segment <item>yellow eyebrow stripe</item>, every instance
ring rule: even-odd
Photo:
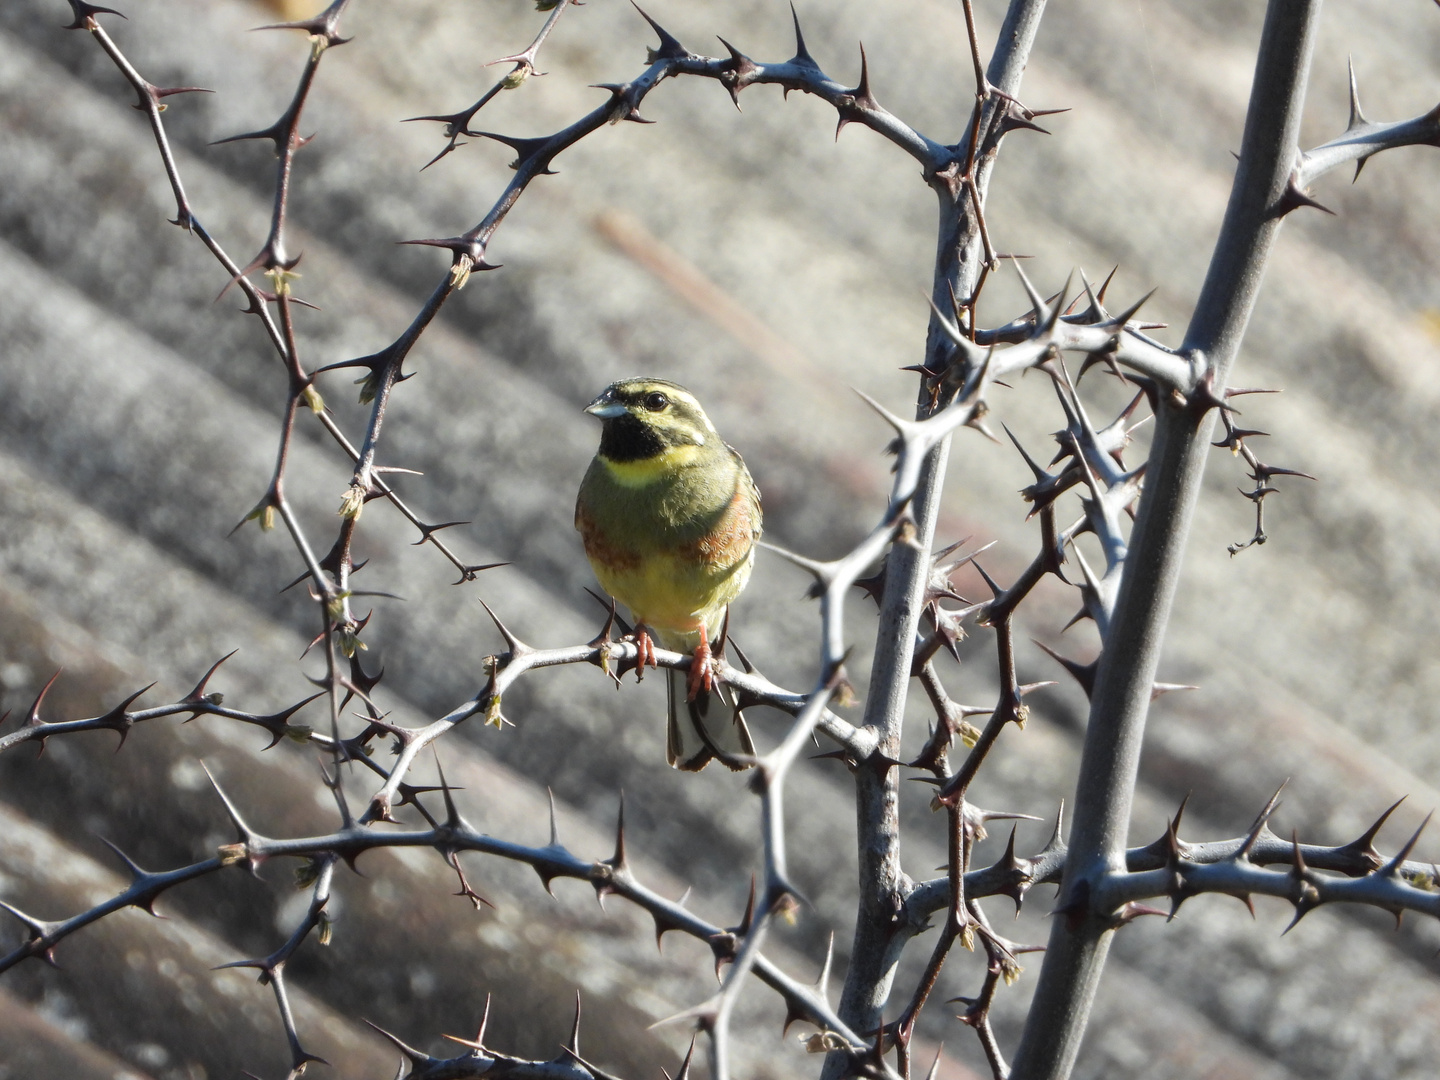
[[[669,448],[651,457],[633,461],[618,462],[601,455],[597,455],[614,480],[621,486],[634,489],[646,487],[677,469],[692,463],[702,451],[700,447],[687,444]]]

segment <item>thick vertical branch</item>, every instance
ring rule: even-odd
[[[1320,0],[1271,0],[1262,36],[1237,173],[1222,229],[1185,342],[1186,350],[1204,355],[1208,376],[1184,404],[1161,400],[1146,480],[1110,634],[1097,673],[1074,807],[1074,821],[1060,907],[1013,1073],[1015,1080],[1055,1080],[1068,1076],[1077,1053],[1115,923],[1111,914],[1092,901],[1108,874],[1124,871],[1124,851],[1142,738],[1163,639],[1214,424],[1214,412],[1255,302],[1265,261],[1283,215],[1296,204],[1287,198],[1298,153],[1298,133]]]
[[[860,890],[855,938],[839,1011],[848,1024],[864,1033],[879,1025],[906,932],[901,915],[906,884],[899,861],[898,776],[894,767],[858,768],[856,782]],[[912,505],[915,522],[913,541],[894,544],[887,558],[886,582],[864,720],[878,735],[877,761],[898,756],[916,637],[949,448],[948,437],[927,457]],[[978,121],[970,125],[972,184],[948,183],[938,177],[934,186],[941,203],[932,299],[942,311],[952,296],[971,296],[984,266],[979,213],[993,168],[999,139],[985,140],[991,117],[1007,101],[982,87],[976,106]],[[1011,97],[1017,92],[1046,0],[1013,0],[985,77],[992,87]],[[943,368],[952,346],[933,317],[927,335],[925,366],[932,371]],[[823,1075],[837,1077],[845,1065],[841,1056],[832,1054]],[[922,387],[918,412],[925,415],[930,396]]]

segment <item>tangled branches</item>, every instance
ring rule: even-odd
[[[676,930],[708,945],[723,976],[715,994],[672,1017],[702,1031],[712,1077],[730,1076],[734,1008],[752,973],[782,998],[788,1020],[813,1026],[806,1048],[827,1055],[824,1075],[911,1076],[917,1027],[956,945],[984,953],[977,992],[960,1000],[994,1077],[1065,1076],[1074,1058],[1109,936],[1166,897],[1173,906],[1204,892],[1285,897],[1300,916],[1330,901],[1439,915],[1434,868],[1410,859],[1417,836],[1387,859],[1373,845],[1385,815],[1357,841],[1332,849],[1285,842],[1267,831],[1274,799],[1245,837],[1199,844],[1179,839],[1180,814],[1158,842],[1128,851],[1124,840],[1147,709],[1155,695],[1183,688],[1157,680],[1161,644],[1212,426],[1250,467],[1257,515],[1251,546],[1265,541],[1261,509],[1275,476],[1307,474],[1261,462],[1245,442],[1264,433],[1235,426],[1228,378],[1277,226],[1291,210],[1318,205],[1306,191],[1325,171],[1389,148],[1437,141],[1435,112],[1394,125],[1367,122],[1354,92],[1346,135],[1302,155],[1295,140],[1316,6],[1273,4],[1231,206],[1197,310],[1179,348],[1164,346],[1138,318],[1143,299],[1115,313],[1083,274],[1048,298],[1015,266],[1031,310],[993,329],[979,325],[978,302],[1002,263],[985,210],[988,185],[1005,135],[1042,129],[1017,95],[1043,3],[1013,0],[990,65],[984,65],[971,5],[964,2],[975,106],[953,142],[926,136],[879,104],[865,52],[855,87],[828,77],[807,47],[797,15],[792,58],[761,63],[724,41],[726,56],[699,55],[641,11],[659,41],[632,80],[599,85],[605,99],[554,134],[523,138],[479,129],[476,116],[501,93],[522,87],[572,2],[551,3],[530,46],[499,61],[512,66],[462,111],[416,118],[443,124],[444,144],[426,169],[478,138],[512,149],[514,175],[473,227],[454,236],[405,241],[449,252],[449,263],[418,311],[391,342],[357,359],[302,356],[295,255],[288,225],[305,109],[352,4],[337,0],[315,17],[268,28],[304,32],[310,47],[291,101],[273,124],[227,140],[269,142],[277,157],[269,228],[255,255],[242,265],[209,233],[186,191],[164,124],[167,99],[197,87],[158,88],[139,73],[100,21],[110,10],[73,0],[71,29],[88,31],[131,86],[152,130],[176,203],[174,223],[199,239],[221,265],[220,285],[239,290],[284,367],[284,399],[273,473],[243,523],[285,527],[314,606],[319,693],[269,715],[236,709],[208,687],[216,668],[174,703],[137,710],[138,693],[92,719],[43,719],[44,691],[0,751],[86,731],[113,730],[123,741],[135,724],[178,715],[233,720],[321,750],[338,825],[323,835],[270,838],[215,784],[236,836],[204,860],[171,871],[147,871],[116,849],[132,878],[125,890],[69,918],[47,921],[7,905],[28,938],[0,960],[0,970],[52,954],[58,942],[121,908],[147,908],[176,885],[285,858],[299,859],[309,904],[272,953],[240,960],[273,989],[295,1076],[315,1061],[289,1001],[285,968],[310,941],[327,939],[336,865],[381,848],[434,850],[455,870],[463,897],[484,905],[458,860],[467,851],[531,866],[545,884],[567,877],[628,900],[652,916],[658,936]],[[367,504],[389,502],[468,584],[500,564],[468,564],[440,535],[459,521],[427,522],[395,490],[406,471],[381,454],[387,418],[421,337],[474,274],[495,269],[486,254],[512,209],[567,149],[619,122],[646,123],[641,106],[664,81],[688,77],[718,82],[736,104],[752,85],[804,92],[834,108],[838,128],[865,126],[911,157],[941,207],[930,319],[912,419],[866,398],[893,433],[894,476],[878,521],[841,556],[827,560],[770,548],[811,576],[820,620],[814,676],[802,691],[779,686],[737,649],[738,667],[717,648],[716,674],[732,690],[735,712],[768,707],[789,718],[776,744],[742,763],[761,808],[760,877],[744,918],[723,928],[640,882],[627,855],[623,811],[610,856],[586,859],[562,845],[552,819],[550,842],[538,848],[484,835],[459,813],[449,783],[418,784],[416,765],[469,720],[504,728],[511,689],[551,668],[590,664],[617,682],[639,665],[638,647],[612,606],[601,632],[583,644],[532,646],[491,613],[506,648],[475,665],[469,698],[419,727],[395,722],[376,700],[357,598],[389,594],[354,588],[356,541]],[[1038,683],[1022,684],[1015,659],[1015,615],[1044,580],[1071,590],[1101,643],[1088,663],[1052,654],[1092,702],[1069,842],[1058,819],[1051,842],[1031,857],[1017,854],[1014,834],[998,862],[973,865],[987,822],[1022,816],[975,806],[970,788],[1011,727],[1024,728]],[[854,775],[860,862],[855,933],[838,1002],[827,993],[828,961],[817,985],[788,976],[764,950],[770,930],[805,907],[787,858],[786,780],[819,735]],[[1010,433],[1034,480],[1022,493],[1040,530],[1038,552],[1007,587],[959,543],[935,549],[940,499],[951,438],[965,428],[989,437],[997,387],[1033,371],[1050,382],[1059,403],[1058,456],[1044,466]],[[1013,1069],[991,1019],[997,995],[1018,976],[1027,945],[999,934],[981,901],[1004,894],[1018,905],[1042,881],[1060,886],[1056,919],[1035,1005]],[[578,1004],[574,1032],[559,1058],[517,1059],[486,1044],[486,1022],[461,1056],[442,1060],[394,1039],[407,1078],[491,1075],[605,1077],[580,1051]],[[287,488],[297,427],[313,420],[349,471],[333,541],[316,543]],[[943,878],[916,883],[900,869],[899,780],[906,769],[932,786],[948,855]],[[973,627],[994,634],[999,691],[993,705],[961,705],[946,687],[945,661]],[[880,627],[858,723],[842,715],[855,694],[845,599],[858,586],[877,601]],[[898,1015],[884,1019],[905,947],[944,914],[930,956]],[[360,373],[364,430],[348,433],[323,400],[330,372]],[[908,689],[918,678],[935,720],[918,755],[901,753]],[[1088,373],[1119,380],[1130,403],[1103,418],[1080,388]],[[1124,461],[1137,427],[1155,422],[1146,462]],[[954,577],[971,567],[990,597],[966,600]],[[368,783],[365,806],[352,808],[343,777]],[[294,717],[324,699],[326,721],[300,725]],[[687,669],[691,656],[659,650],[658,666]]]

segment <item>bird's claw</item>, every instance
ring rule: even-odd
[[[636,662],[637,682],[643,679],[643,672],[647,664],[652,667],[658,667],[653,640],[645,626],[637,626],[632,636],[637,652]]]
[[[693,702],[702,690],[707,693],[711,692],[718,677],[709,645],[702,635],[702,639],[694,651],[687,682],[687,701]]]

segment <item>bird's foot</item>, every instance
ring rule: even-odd
[[[653,640],[650,635],[648,629],[643,624],[636,627],[632,637],[637,651],[636,666],[637,682],[643,679],[643,672],[647,664],[652,667],[658,667]]]
[[[702,627],[701,640],[694,650],[687,681],[687,701],[693,702],[702,690],[707,693],[711,692],[719,676],[715,668],[713,656]]]

